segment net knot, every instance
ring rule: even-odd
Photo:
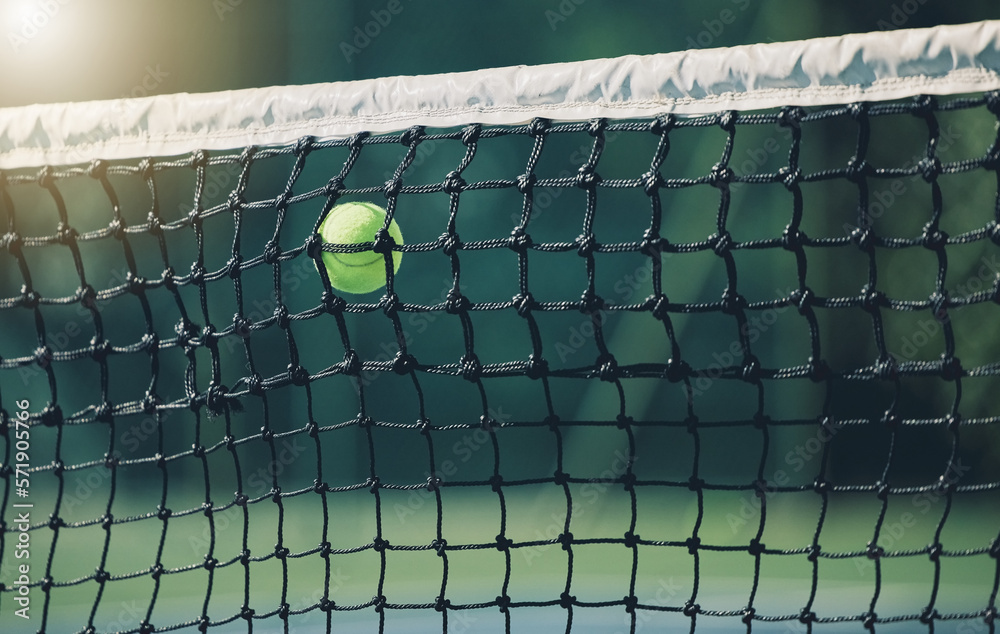
[[[782,166],[778,171],[779,178],[786,189],[791,190],[795,189],[802,180],[803,176],[802,170],[796,166],[797,167],[792,168],[788,166]]]
[[[375,253],[383,255],[390,253],[396,245],[396,242],[387,229],[383,227],[375,233],[372,249]]]
[[[451,608],[451,601],[441,596],[435,598],[434,609],[439,612],[443,612],[446,610]]]
[[[282,303],[278,303],[273,312],[273,316],[275,323],[279,328],[284,330],[288,328],[290,323],[290,314],[288,308]]]
[[[315,140],[314,137],[308,135],[299,138],[296,142],[293,151],[296,156],[307,156],[312,151]]]
[[[984,96],[987,109],[993,114],[1000,117],[1000,90],[988,91]]]
[[[879,378],[886,381],[891,381],[896,379],[898,375],[898,366],[892,356],[878,360],[874,366],[874,374]]]
[[[728,165],[722,164],[717,164],[712,167],[708,179],[709,184],[720,189],[725,188],[733,181],[735,174],[733,170]]]
[[[787,106],[782,108],[778,114],[778,124],[783,127],[799,128],[802,120],[806,114],[804,108],[797,106]]]
[[[862,622],[864,627],[869,630],[874,631],[878,618],[876,613],[872,611],[873,612],[867,612],[862,614]]]
[[[808,366],[809,378],[814,382],[821,382],[827,379],[831,376],[831,371],[829,366],[824,360],[815,358],[810,356],[808,360]]]
[[[530,136],[537,136],[545,134],[551,128],[551,121],[544,118],[535,118],[528,124],[527,131]]]
[[[735,128],[738,117],[738,113],[733,110],[730,110],[719,113],[717,116],[716,121],[720,128],[727,132],[732,132]]]
[[[624,535],[624,545],[628,548],[635,548],[639,543],[640,537],[628,530]]]
[[[435,551],[437,555],[442,557],[445,556],[447,547],[447,541],[443,539],[436,539],[432,541],[431,546]]]
[[[683,614],[688,617],[693,617],[700,613],[700,605],[689,601],[685,603],[685,604],[682,610]]]
[[[666,295],[660,294],[648,297],[645,304],[651,311],[653,317],[660,321],[665,321],[668,319],[669,305],[669,301]]]
[[[50,347],[46,345],[42,345],[35,349],[34,354],[34,358],[37,365],[42,368],[47,368],[51,363],[54,357],[54,353]]]
[[[871,168],[869,164],[864,159],[854,156],[849,161],[845,171],[845,177],[851,182],[856,184],[861,182],[870,174]]]
[[[218,560],[210,556],[206,555],[203,563],[203,567],[207,570],[212,570],[216,568],[219,562]]]
[[[322,193],[333,201],[340,197],[342,193],[346,188],[343,182],[343,178],[339,175],[333,177],[327,182],[323,188]]]
[[[299,364],[288,364],[287,371],[289,380],[295,385],[300,387],[309,384],[310,376],[307,370]]]
[[[405,146],[410,146],[419,143],[424,135],[424,130],[423,126],[415,125],[402,132],[399,138],[400,143]]]
[[[830,483],[821,477],[817,477],[813,483],[813,489],[817,494],[824,495],[830,492],[831,487]]]
[[[36,180],[39,185],[44,188],[49,188],[53,187],[54,175],[52,166],[44,166],[39,171],[36,177]]]
[[[743,614],[740,620],[745,624],[749,625],[754,619],[755,613],[755,609],[751,607],[748,607],[743,610]]]
[[[807,239],[804,233],[800,231],[797,227],[790,225],[784,229],[782,236],[782,247],[787,250],[791,251],[798,250],[804,244]]]
[[[989,557],[996,559],[1000,559],[1000,539],[994,539],[991,543],[989,553]]]
[[[673,383],[677,383],[683,380],[690,375],[691,369],[686,362],[679,358],[672,357],[666,362],[663,374],[667,380]]]
[[[403,375],[409,374],[411,372],[417,367],[417,361],[415,357],[400,350],[395,356],[392,363],[392,369],[396,374]]]
[[[1000,224],[995,220],[991,220],[988,224],[986,228],[986,232],[992,242],[998,246],[1000,246]]]
[[[187,222],[192,228],[199,229],[203,221],[200,209],[197,207],[191,209],[188,213],[186,217]]]
[[[233,332],[239,337],[243,339],[248,339],[251,335],[253,322],[248,318],[244,317],[237,313],[233,318]]]
[[[509,249],[517,253],[525,253],[533,244],[531,237],[528,235],[523,227],[517,226],[512,232],[507,242],[507,245]]]
[[[21,253],[21,248],[23,241],[21,237],[16,233],[12,232],[7,232],[0,239],[0,247],[8,251],[12,255],[16,257]]]
[[[447,313],[455,315],[467,312],[471,306],[470,300],[460,292],[459,288],[451,288],[448,292],[445,302],[445,309]]]
[[[129,271],[126,275],[125,283],[129,292],[134,295],[141,295],[145,292],[146,286],[146,280],[142,277],[131,271]]]
[[[512,304],[519,316],[525,318],[530,314],[535,305],[534,299],[530,292],[527,293],[515,295],[512,300]]]
[[[588,288],[582,295],[579,306],[579,310],[586,315],[598,316],[605,307],[605,301],[600,296],[595,294],[593,290]],[[599,325],[599,321],[595,319],[595,326]]]
[[[59,223],[57,228],[56,239],[58,243],[65,245],[69,245],[75,242],[79,234],[75,228],[64,223]]]
[[[237,507],[244,508],[247,506],[249,499],[247,495],[241,492],[235,494],[234,499],[234,503]],[[247,551],[247,556],[249,556],[249,552]]]
[[[258,396],[262,395],[264,392],[264,388],[262,379],[259,374],[255,373],[244,379],[246,385],[249,393]]]
[[[927,550],[929,557],[932,561],[938,561],[943,552],[943,546],[939,543],[935,543],[928,546]]]
[[[598,368],[597,373],[601,381],[610,382],[615,382],[619,375],[619,368],[616,359],[609,352],[598,357],[596,364]]]
[[[912,98],[910,113],[915,116],[921,118],[926,118],[932,115],[937,108],[937,104],[936,100],[933,96],[925,94],[917,95]]]
[[[867,102],[855,102],[845,106],[845,111],[847,115],[856,121],[866,116],[869,108]]]
[[[815,296],[812,290],[807,287],[799,289],[795,289],[789,294],[788,302],[796,307],[799,313],[803,315],[807,314],[810,310]]]
[[[649,257],[653,258],[657,257],[667,250],[669,243],[666,239],[658,235],[651,229],[646,229],[643,234],[643,238],[639,245],[640,252]],[[654,261],[652,265],[655,269],[660,266],[660,262]]]
[[[936,180],[936,179],[942,172],[942,166],[940,160],[935,156],[930,157],[925,157],[918,163],[917,168],[924,181],[930,183]]]
[[[384,552],[389,546],[389,542],[380,537],[377,536],[373,538],[372,547],[377,552]]]
[[[887,302],[884,293],[866,284],[862,289],[859,299],[860,306],[866,311],[872,313],[877,313],[881,307],[887,306]]]
[[[547,416],[544,420],[550,431],[557,432],[559,428],[560,423],[560,419],[558,415],[552,414]]]
[[[382,297],[379,304],[386,316],[391,318],[396,315],[401,305],[398,296],[394,293],[388,293]]]
[[[156,517],[162,521],[167,521],[172,515],[172,510],[168,508],[162,506],[157,508]],[[154,568],[152,571],[155,579],[157,570]],[[162,572],[162,567],[159,571]]]
[[[447,175],[442,185],[444,193],[451,195],[461,193],[467,185],[467,183],[462,177],[460,173],[456,171],[450,171]]]
[[[757,539],[751,539],[748,548],[748,552],[753,556],[758,556],[765,552],[765,545]]]
[[[808,626],[811,623],[816,622],[817,616],[815,612],[811,611],[806,608],[802,608],[799,613],[798,617],[798,621]]]
[[[403,188],[402,178],[398,177],[385,181],[383,188],[383,193],[386,198],[389,199],[396,197]]]
[[[697,492],[704,488],[705,482],[703,479],[696,476],[689,477],[687,487],[690,491]]]
[[[660,136],[668,133],[676,124],[676,117],[672,114],[665,114],[657,117],[649,123],[649,131],[653,134]]]
[[[587,190],[595,188],[598,183],[602,182],[602,178],[596,172],[593,165],[585,164],[579,168],[575,180],[576,187]]]
[[[494,492],[500,492],[503,485],[503,479],[501,475],[497,474],[490,477],[488,481],[490,483],[491,487]]]
[[[733,315],[740,311],[746,307],[746,299],[732,288],[727,287],[724,291],[720,302],[722,312],[726,314]]]
[[[567,484],[569,479],[569,475],[561,470],[556,470],[553,475],[554,483],[558,486],[563,486]]]
[[[255,614],[255,610],[245,605],[241,607],[240,614],[240,618],[241,618],[249,622],[252,621]]]
[[[50,529],[54,530],[58,530],[66,525],[64,520],[57,515],[51,514],[46,524]]]
[[[525,365],[525,374],[531,379],[539,379],[548,375],[549,369],[547,361],[543,358],[532,353],[529,356],[528,360]]]
[[[155,626],[150,622],[143,618],[139,625],[139,634],[152,634],[155,630]]]
[[[277,264],[282,254],[282,249],[275,241],[269,241],[265,246],[262,255],[264,262],[271,265]]]
[[[110,236],[118,240],[123,240],[126,235],[126,225],[124,220],[120,218],[115,218],[109,223],[108,230]]]
[[[874,542],[868,542],[866,548],[865,553],[868,558],[872,560],[876,560],[882,557],[885,553],[883,548],[879,546]]]
[[[919,619],[923,624],[928,625],[932,623],[936,619],[940,618],[939,612],[931,606],[926,606],[920,615]]]
[[[95,421],[99,422],[108,423],[113,422],[113,414],[114,408],[112,404],[106,401],[96,406],[95,411]],[[110,466],[106,459],[105,465]]]
[[[560,598],[559,603],[561,607],[565,609],[569,609],[576,601],[576,597],[571,595],[567,592],[560,593]]]
[[[807,560],[813,563],[817,561],[821,553],[821,548],[819,544],[812,544],[807,549]]]
[[[875,484],[876,497],[881,501],[887,501],[890,491],[890,487],[889,483],[884,481],[880,481]]]
[[[748,355],[744,360],[741,370],[741,377],[743,381],[750,383],[756,383],[760,380],[761,368],[760,363],[756,357],[752,355]]]
[[[625,611],[630,614],[634,613],[638,603],[637,597],[633,596],[625,596],[623,599]]]
[[[721,233],[715,234],[709,238],[709,242],[713,250],[718,256],[723,257],[732,249],[734,242],[732,239],[731,234],[727,231],[722,231]]]
[[[640,180],[642,184],[644,192],[647,196],[653,196],[664,185],[665,181],[659,171],[652,171],[643,174]]]
[[[956,380],[964,375],[964,371],[959,358],[945,354],[940,361],[940,370],[942,378],[947,381],[952,381]]]
[[[500,595],[496,597],[495,601],[499,609],[503,613],[507,613],[511,604],[511,597],[504,595]]]
[[[537,177],[532,173],[519,175],[516,179],[516,187],[521,194],[527,194],[531,192],[534,186],[537,181]]]
[[[958,431],[962,423],[962,419],[961,415],[956,412],[948,415],[945,419],[946,426],[950,432],[954,433]]]
[[[344,358],[341,364],[341,372],[348,376],[356,376],[360,374],[362,366],[359,356],[353,348],[352,348],[345,351]]]
[[[439,240],[439,244],[441,244],[444,254],[449,256],[453,256],[464,246],[460,239],[458,234],[454,233],[445,233],[440,236]]]
[[[21,296],[19,302],[21,306],[30,309],[34,309],[39,305],[41,298],[40,294],[26,286],[28,285],[22,285],[21,290]]]
[[[345,299],[329,291],[324,291],[321,296],[321,302],[325,311],[329,314],[334,315],[340,315],[347,306],[347,303]]]
[[[210,626],[211,622],[208,616],[201,616],[197,621],[197,629],[202,633],[206,632]]]
[[[441,488],[442,482],[441,478],[435,474],[431,474],[425,481],[425,487],[427,491],[432,492],[438,491]],[[429,421],[421,421],[422,433],[426,434],[430,427]]]
[[[469,146],[477,143],[480,137],[482,128],[481,124],[475,123],[477,124],[470,124],[463,128],[461,138],[464,145]]]

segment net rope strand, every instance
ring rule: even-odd
[[[679,614],[691,630],[742,621],[748,633],[766,623],[785,622],[813,633],[816,624],[852,623],[873,632],[886,623],[913,622],[932,632],[944,623],[973,623],[995,633],[1000,579],[1000,540],[949,550],[945,533],[963,499],[1000,492],[1000,482],[959,483],[962,431],[1000,426],[1000,413],[963,417],[963,388],[974,378],[1000,377],[1000,361],[964,367],[950,310],[1000,303],[1000,276],[986,289],[963,296],[948,293],[949,256],[962,244],[1000,245],[1000,136],[990,140],[983,156],[952,162],[942,161],[940,115],[980,109],[1000,123],[1000,93],[955,99],[918,97],[907,101],[754,114],[731,111],[695,118],[557,123],[538,118],[523,126],[469,126],[430,135],[424,128],[326,141],[305,137],[293,145],[113,163],[95,160],[89,166],[0,172],[0,205],[7,223],[0,241],[6,267],[22,290],[0,299],[0,318],[29,313],[32,351],[0,358],[0,436],[4,437],[0,563],[6,568],[18,530],[10,521],[15,498],[13,391],[26,367],[43,374],[47,403],[31,412],[32,432],[50,439],[29,470],[35,480],[53,477],[54,499],[32,517],[42,574],[31,581],[40,631],[57,631],[63,590],[91,583],[94,598],[75,625],[79,631],[101,631],[111,589],[130,583],[142,600],[141,619],[127,633],[214,628],[244,620],[248,631],[276,620],[288,632],[297,616],[320,614],[328,631],[338,627],[336,612],[374,611],[380,632],[394,632],[393,612],[439,613],[441,631],[462,631],[463,615],[499,610],[506,632],[517,631],[536,608],[560,609],[566,632],[578,631],[592,609],[618,607],[633,633],[655,612]],[[333,288],[320,256],[350,250],[322,243],[315,231],[333,207],[349,197],[385,197],[386,223],[364,247],[384,256],[386,288],[375,304],[350,301]],[[831,437],[836,430],[875,428],[889,432],[877,481],[839,484],[830,474],[831,442],[823,442],[813,483],[780,485],[767,480],[778,433],[804,427]],[[904,177],[922,180],[929,194],[929,220],[915,238],[878,235],[872,207],[876,182]],[[796,366],[764,368],[748,333],[755,313],[784,306],[793,309],[808,331],[808,358]],[[781,235],[741,243],[732,228],[731,209],[734,185],[785,187],[789,222]],[[953,175],[992,173],[998,191],[990,222],[952,237],[940,229],[948,207],[940,181]],[[866,313],[876,357],[869,365],[834,371],[824,358],[819,315],[858,309]],[[739,356],[718,371],[690,366],[675,322],[679,315],[722,315],[735,331]],[[801,229],[809,211],[803,185],[836,180],[849,184],[857,197],[855,226],[849,235],[811,238]],[[596,480],[568,472],[569,435],[586,428],[618,429],[629,452],[622,473]],[[740,483],[714,482],[703,466],[714,450],[706,434],[744,427],[759,435],[761,447],[752,478]],[[811,287],[808,251],[854,248],[866,262],[866,283],[858,295],[821,297]],[[875,582],[866,605],[834,615],[816,610],[824,573],[835,560],[869,561]],[[944,501],[926,548],[882,547],[894,500],[922,493]],[[911,116],[925,127],[924,155],[913,165],[877,167],[870,160],[873,124],[893,116]],[[689,188],[711,188],[718,197],[712,233],[695,242],[672,242],[664,223],[671,206],[663,195]],[[446,490],[465,487],[497,500],[496,534],[467,544],[448,539]],[[939,361],[897,360],[890,351],[886,317],[905,312],[931,314],[942,331],[943,353]],[[726,284],[716,302],[671,301],[677,283],[663,256],[708,253],[722,262]],[[925,248],[937,260],[931,294],[920,301],[886,294],[881,252]],[[641,314],[662,327],[670,356],[622,364],[605,325],[607,314]],[[740,292],[754,274],[737,262],[741,250],[787,251],[795,260],[795,286],[787,296],[755,302]],[[787,159],[778,171],[739,175],[731,164],[740,130],[755,125],[775,125],[789,132]],[[759,608],[765,562],[781,556],[808,562],[808,597],[803,606],[775,615]],[[773,494],[816,496],[818,514],[810,542],[789,549],[766,546]],[[752,538],[738,545],[708,543],[709,497],[720,492],[751,494],[760,502]],[[520,206],[506,235],[463,241],[457,229],[473,193],[514,190]],[[824,550],[834,498],[860,494],[879,501],[869,543],[850,550]],[[556,536],[518,540],[511,495],[541,485],[558,487],[565,501]],[[387,230],[407,197],[438,193],[447,199],[447,221],[437,240],[396,245]],[[856,130],[853,157],[841,168],[804,173],[799,157],[814,125],[845,117]],[[976,611],[940,611],[944,568],[966,558],[992,559],[993,579]],[[517,295],[478,303],[461,289],[478,251],[511,252],[517,261]],[[598,482],[628,499],[624,533],[576,537],[581,486]],[[643,498],[666,490],[690,492],[695,510],[690,532],[675,539],[642,538]],[[417,304],[401,300],[394,258],[447,257],[450,285],[439,303]],[[686,479],[643,478],[634,459],[658,454],[640,435],[655,429],[682,431],[691,438],[691,472]],[[407,337],[404,315],[444,315],[461,335],[461,357],[447,364],[420,360]],[[433,538],[427,543],[391,543],[384,525],[394,494],[427,491],[434,510]],[[915,612],[896,613],[885,606],[886,560],[920,557],[931,562],[930,589]],[[948,455],[923,484],[894,485],[908,435],[928,425],[947,429]],[[475,312],[511,313],[531,349],[527,357],[484,363],[476,346]],[[676,550],[690,557],[691,591],[665,604],[644,601],[638,586],[658,574],[641,554],[648,549]],[[651,294],[637,303],[611,302],[599,292],[599,273],[611,254],[635,254],[649,264]],[[534,241],[540,188],[580,192],[579,236],[571,241]],[[596,359],[558,368],[541,322],[552,315],[581,315],[592,327]],[[626,595],[609,587],[603,600],[583,600],[578,561],[596,546],[617,545],[628,569]],[[669,175],[672,136],[685,129],[723,132],[718,160],[706,175],[684,178]],[[648,227],[631,242],[600,242],[598,219],[617,210],[603,196],[614,189],[641,191],[649,201]],[[753,414],[745,419],[701,420],[696,396],[697,380],[705,377],[744,384],[753,392]],[[502,475],[513,457],[501,440],[519,432],[540,431],[552,438],[554,471],[551,476],[514,479]],[[575,421],[560,412],[554,381],[595,381],[615,391],[615,416]],[[586,281],[578,301],[551,300],[529,271],[545,270],[533,254],[575,252]],[[258,446],[276,466],[285,442],[304,440],[313,483],[297,488],[273,468],[261,492],[252,489],[249,450]],[[451,480],[439,471],[439,459],[454,430],[483,431],[486,478]],[[546,596],[517,592],[513,559],[523,549],[551,548],[560,553],[564,574]],[[647,172],[628,179],[601,176],[609,133],[656,137]],[[719,553],[753,558],[741,604],[721,607],[705,597],[714,582],[704,560]],[[381,420],[371,415],[367,376],[392,374],[407,382],[416,406],[416,420]],[[411,452],[426,452],[427,477],[389,482],[377,435],[388,430],[413,433]],[[464,550],[502,553],[502,570],[479,602],[452,600],[464,581],[454,566]],[[495,138],[519,138],[529,147],[523,173],[513,178],[465,180]],[[812,381],[823,388],[822,408],[812,418],[772,419],[772,381]],[[684,418],[643,420],[630,411],[627,387],[640,378],[669,387],[683,400]],[[369,601],[336,602],[337,558],[371,552],[379,567]],[[430,420],[431,379],[470,385],[478,396],[478,421]],[[426,600],[397,602],[387,589],[396,557],[404,553],[434,553],[439,566],[425,569]],[[944,417],[913,418],[906,413],[902,381],[913,376],[953,384],[954,398]],[[495,408],[491,379],[523,379],[544,402],[541,420],[508,420]],[[339,500],[367,490],[374,532],[369,542],[335,547]],[[95,180],[103,194],[98,210],[112,219],[105,228],[77,231],[79,214],[59,185],[81,177]],[[546,148],[560,135],[588,134],[590,147],[575,175],[550,177],[540,167]],[[407,173],[429,141],[460,145],[461,155],[437,184],[408,185]],[[50,297],[43,294],[29,252],[68,252],[76,293]],[[64,519],[75,477],[91,469],[106,470],[99,514],[77,522]],[[860,382],[887,386],[889,406],[869,417],[839,416],[837,389]],[[332,422],[315,403],[324,381],[347,376],[356,387],[358,411],[353,419]],[[329,445],[346,428],[361,432],[365,479],[336,485],[338,462]],[[316,267],[322,288],[317,305],[297,313],[289,306],[285,272],[300,261]],[[93,328],[87,345],[55,350],[48,339],[59,309],[77,305]],[[87,546],[98,554],[95,572],[74,578],[60,577],[56,564],[69,556],[61,545],[90,528],[100,530]],[[391,328],[396,352],[387,361],[363,357],[351,335],[350,319]],[[170,221],[161,210],[165,172],[194,170],[191,212]],[[98,388],[87,408],[63,411],[68,381],[55,370],[87,359]],[[116,359],[133,359],[151,374],[142,398],[112,403]],[[356,186],[358,165],[389,143],[406,149],[385,184]],[[165,557],[168,541],[198,518],[207,540],[207,554],[173,566]],[[126,423],[144,415],[155,421],[155,451],[148,456],[126,457],[119,446]],[[205,586],[182,619],[166,623],[162,584],[171,578]],[[45,235],[24,234],[32,209],[14,202],[22,187],[42,189],[56,212]],[[303,367],[307,342],[297,326],[322,319],[332,334],[326,368]],[[122,515],[123,479],[145,467],[157,471],[142,514]],[[297,560],[322,558],[321,596],[301,604],[292,594]],[[289,159],[287,177],[271,198],[251,200],[256,168],[269,159]],[[150,192],[146,223],[127,224],[118,179],[138,179]],[[296,192],[311,159],[339,150],[346,157],[321,188]],[[125,573],[111,571],[114,550],[139,525],[155,535]],[[126,262],[124,278],[98,291],[103,262],[89,255],[91,244],[111,244]],[[115,344],[102,309],[112,300],[141,326],[139,340]],[[108,440],[103,455],[76,462],[71,432],[79,425]],[[214,604],[224,572],[240,571],[241,606],[224,614]],[[289,249],[290,209],[310,204],[320,212],[310,233]],[[234,167],[236,181],[222,203],[206,204],[210,169]],[[256,320],[248,306],[257,292],[246,278],[266,271],[274,309]],[[274,543],[270,551],[251,548],[260,522],[250,517],[270,504],[274,510]],[[140,236],[152,237],[163,274],[143,278],[136,256]],[[261,251],[247,252],[250,216],[265,212],[275,223]],[[166,357],[183,355],[182,398],[166,399]],[[226,264],[212,271],[210,256],[223,220],[233,235]],[[285,370],[268,376],[265,333],[280,334]],[[223,558],[222,516],[240,528],[239,553]],[[235,492],[220,489],[211,460],[228,453]],[[246,366],[234,377],[219,344],[237,341]],[[231,322],[220,322],[213,301],[231,289],[236,308]],[[168,238],[183,234],[191,237],[194,257],[181,263]],[[15,588],[5,576],[0,592],[0,619],[11,617]],[[173,491],[197,488],[199,505],[171,509]],[[304,524],[316,542],[302,551],[294,548],[293,524]],[[271,572],[275,590],[267,603],[252,588]],[[150,300],[165,296],[181,318],[174,324]],[[304,417],[292,418],[285,409],[284,393],[303,405]],[[308,498],[318,501],[317,513],[304,518],[294,508]],[[191,438],[176,438],[180,416],[191,420]]]

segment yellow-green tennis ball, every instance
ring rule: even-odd
[[[364,294],[383,288],[386,283],[384,256],[371,250],[354,253],[334,253],[323,251],[321,255],[332,286],[341,291],[354,294]],[[325,243],[340,244],[355,244],[375,241],[376,232],[384,225],[386,213],[380,206],[370,203],[349,202],[335,206],[328,214],[319,227],[319,235]],[[397,244],[403,245],[403,236],[394,219],[389,225],[388,232]],[[399,268],[402,254],[394,251],[392,255],[394,274]]]

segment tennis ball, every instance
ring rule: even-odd
[[[386,284],[384,256],[371,250],[354,253],[334,253],[323,251],[321,255],[332,286],[341,291],[354,294],[368,293],[382,288]],[[324,243],[343,244],[355,244],[374,241],[376,233],[384,224],[386,213],[381,207],[371,203],[350,202],[335,206],[321,223],[318,232]],[[397,244],[403,244],[403,236],[394,219],[389,225],[388,232]],[[399,270],[402,253],[392,252],[394,273]]]

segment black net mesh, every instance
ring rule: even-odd
[[[80,166],[0,173],[0,395],[3,450],[0,619],[7,631],[361,631],[665,631],[996,631],[1000,513],[1000,275],[998,93],[979,96],[650,120],[427,129],[231,152],[113,162],[81,157]],[[366,246],[385,257],[386,287],[369,295],[346,295],[332,288],[319,257],[350,248],[322,243],[314,231],[334,204],[377,201],[402,228],[405,245],[379,231]]]

